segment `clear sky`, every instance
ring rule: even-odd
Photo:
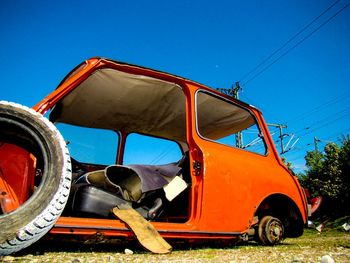
[[[29,106],[33,105],[53,90],[67,73],[83,60],[95,56],[100,56],[157,69],[185,77],[214,88],[227,87],[240,80],[244,88],[240,95],[241,99],[261,109],[267,122],[288,125],[284,132],[299,139],[292,150],[284,155],[292,162],[297,172],[303,169],[305,152],[314,149],[314,136],[319,139],[318,146],[322,149],[327,141],[336,141],[342,134],[350,134],[350,7],[346,8],[327,23],[325,22],[350,1],[346,0],[327,0],[205,1],[87,1],[48,1],[2,0],[0,6],[0,78],[0,99],[18,102]],[[245,78],[244,76],[336,1],[333,7],[255,72]],[[285,52],[286,56],[278,60],[259,75],[254,76]],[[271,127],[272,134],[278,130]],[[273,136],[278,141],[278,132]],[[285,145],[290,137],[285,136]]]

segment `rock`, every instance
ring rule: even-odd
[[[308,228],[315,228],[315,227],[314,223],[310,220],[308,220],[308,225],[307,223]]]
[[[350,229],[350,224],[346,223],[345,222],[342,226],[345,231],[349,231]]]
[[[323,223],[321,224],[316,227],[316,230],[320,233],[321,233],[325,226],[325,224]]]
[[[324,255],[323,257],[322,255],[321,262],[322,263],[335,263],[334,259],[330,256],[328,255]]]
[[[129,249],[126,248],[124,251],[124,253],[128,255],[132,255],[133,253],[133,251]]]
[[[15,258],[12,256],[5,256],[2,258],[2,262],[11,262],[15,261]]]

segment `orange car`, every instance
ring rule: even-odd
[[[133,233],[124,222],[110,215],[113,206],[126,205],[134,209],[154,226],[163,238],[170,239],[253,239],[263,244],[272,245],[278,243],[285,237],[296,237],[301,236],[308,217],[308,205],[305,195],[296,178],[281,161],[260,111],[254,107],[190,80],[159,71],[102,58],[92,58],[79,65],[61,82],[58,88],[31,109],[14,103],[0,102],[0,205],[0,255],[10,254],[30,245],[47,233],[88,236],[98,234],[105,237],[132,237]]]

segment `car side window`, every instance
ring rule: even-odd
[[[203,138],[233,147],[242,149],[263,155],[266,155],[266,145],[264,139],[253,114],[248,110],[216,96],[205,92],[199,91],[196,97],[197,123],[197,128],[198,132]]]
[[[182,156],[182,152],[179,145],[173,141],[150,136],[143,135],[134,133],[128,135],[126,142],[124,154],[124,164],[146,164],[153,165],[166,164],[179,161]]]
[[[61,123],[57,123],[56,125],[59,130],[68,144],[68,148],[70,153],[73,158],[80,162],[92,164],[101,164],[106,165],[115,164],[116,160],[116,154],[118,145],[119,137],[115,131],[93,128],[88,128],[72,125]]]

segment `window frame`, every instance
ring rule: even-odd
[[[261,156],[265,157],[269,155],[269,148],[265,138],[266,138],[264,131],[261,127],[261,126],[255,114],[250,109],[232,101],[213,92],[201,89],[198,89],[195,93],[195,108],[194,106],[195,114],[195,123],[196,127],[195,129],[197,134],[201,139],[222,145],[231,148],[240,150]],[[206,137],[201,134],[199,130],[198,119],[198,94],[200,93],[204,93],[208,95],[218,99],[226,102],[232,105],[242,109],[248,112],[252,117],[258,130],[261,137],[260,137],[265,148],[265,152],[264,154],[254,151],[250,151],[249,149],[245,148],[241,148],[234,145],[225,144],[215,140]],[[230,135],[236,135],[234,134],[236,133],[232,134]]]

